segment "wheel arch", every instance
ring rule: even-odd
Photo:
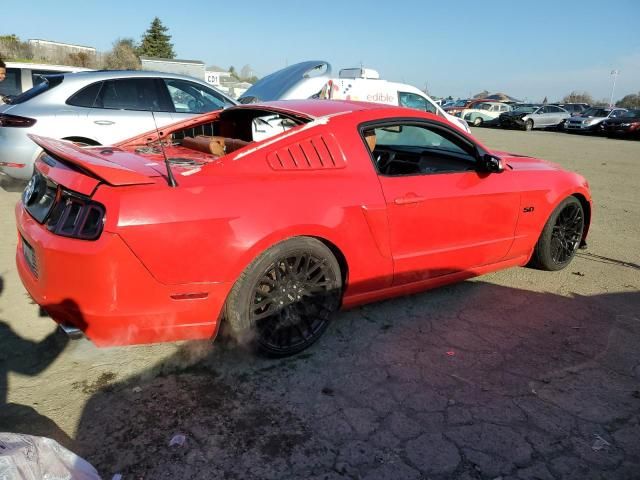
[[[578,192],[571,194],[578,199],[582,205],[585,216],[585,223],[584,230],[580,246],[586,245],[586,238],[589,231],[591,220],[591,204],[583,194]]]
[[[342,250],[334,243],[327,239],[322,237],[310,236],[310,238],[314,238],[322,243],[329,248],[337,260],[340,267],[342,280],[343,290],[345,289],[348,281],[348,277],[349,265],[346,257]]]
[[[244,272],[254,259],[270,248],[276,245],[298,237],[306,237],[315,239],[322,243],[330,250],[337,260],[340,267],[343,287],[346,288],[349,277],[349,264],[348,255],[337,239],[326,229],[318,226],[314,228],[297,230],[296,231],[274,232],[272,234],[256,243],[249,249],[244,254],[236,265],[233,283],[235,283],[243,272]]]

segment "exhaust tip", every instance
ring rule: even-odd
[[[59,325],[60,329],[71,339],[79,339],[84,337],[83,331],[78,328],[70,325],[60,324]]]

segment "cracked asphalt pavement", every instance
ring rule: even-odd
[[[222,335],[214,343],[196,342],[100,349],[85,340],[67,342],[28,299],[12,264],[16,237],[12,210],[22,188],[3,179],[0,192],[0,347],[0,430],[51,436],[91,462],[106,479],[119,472],[126,479],[198,478],[251,479],[636,479],[640,478],[640,247],[640,142],[542,132],[519,132],[476,128],[473,133],[492,148],[540,156],[586,175],[592,186],[596,206],[588,246],[566,270],[553,273],[521,268],[507,270],[424,293],[372,304],[340,313],[317,345],[292,358],[276,360],[255,356]],[[175,434],[186,437],[181,445],[168,446]]]

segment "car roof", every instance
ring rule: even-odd
[[[358,111],[399,108],[398,106],[366,102],[361,102],[345,100],[332,100],[309,99],[305,100],[281,100],[277,101],[256,103],[231,107],[227,110],[236,109],[259,109],[261,106],[301,115],[305,116],[312,119],[339,114]]]
[[[62,73],[66,78],[87,81],[116,78],[142,78],[157,77],[183,79],[196,80],[194,81],[204,82],[204,79],[202,79],[185,75],[165,72],[141,70],[99,70],[95,71],[89,71],[70,73]]]

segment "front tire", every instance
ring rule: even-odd
[[[524,126],[524,130],[526,131],[530,131],[533,130],[534,124],[533,120],[529,119],[525,122]]]
[[[581,242],[584,231],[585,223],[584,210],[581,203],[576,197],[570,196],[563,200],[551,214],[545,226],[535,247],[531,262],[532,266],[549,271],[556,271],[565,268],[572,260]]]
[[[225,306],[225,316],[236,338],[250,343],[259,350],[271,356],[282,357],[295,354],[307,348],[320,338],[328,326],[332,315],[340,306],[342,291],[342,278],[339,264],[330,249],[320,241],[307,237],[295,237],[274,246],[262,253],[246,268],[232,289]]]
[[[482,125],[483,121],[484,120],[480,117],[476,117],[473,121],[473,125],[476,127],[478,127]]]

